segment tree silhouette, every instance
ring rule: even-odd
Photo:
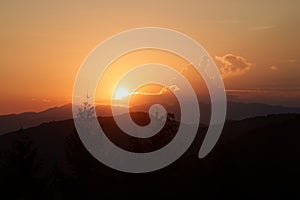
[[[67,162],[67,166],[71,174],[70,179],[72,183],[72,191],[76,194],[76,198],[83,199],[87,196],[89,188],[87,187],[93,179],[94,174],[95,170],[99,165],[99,161],[92,157],[82,143],[75,129],[72,134],[68,137],[66,138],[67,142],[66,150]]]
[[[71,174],[71,178],[73,183],[73,188],[81,188],[76,192],[78,193],[77,197],[81,197],[84,198],[86,194],[86,186],[90,180],[93,168],[97,163],[98,161],[93,158],[86,149],[82,143],[80,139],[76,130],[74,130],[73,133],[66,138],[67,144],[66,150],[67,160],[67,164]],[[84,129],[91,129],[90,124],[91,120],[95,117],[95,109],[93,105],[89,103],[89,99],[88,95],[86,100],[83,104],[83,107],[79,108],[76,119],[80,121],[82,126],[84,126]]]
[[[164,145],[165,144],[171,141],[172,139],[176,134],[179,126],[178,122],[176,122],[175,117],[175,115],[171,113],[167,113],[165,125],[162,131],[163,133],[160,138],[160,143],[161,141]]]
[[[20,129],[19,137],[14,144],[13,148],[4,158],[4,164],[2,173],[4,174],[2,182],[5,182],[5,191],[9,193],[11,197],[19,198],[22,197],[31,198],[29,199],[37,198],[42,190],[40,182],[41,180],[38,176],[39,168],[40,170],[41,162],[36,158],[37,151],[28,135],[27,135],[23,129]]]
[[[94,118],[95,116],[95,109],[93,105],[89,103],[89,98],[87,95],[87,98],[85,102],[83,104],[83,108],[79,108],[77,115],[77,119],[85,121],[88,121]]]
[[[74,186],[73,181],[74,181],[68,172],[70,171],[68,170],[64,164],[57,162],[56,161],[52,167],[52,168],[48,177],[49,178],[45,195],[46,196],[50,199],[77,199],[76,196],[77,196],[75,192],[74,191]]]

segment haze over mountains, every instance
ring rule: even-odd
[[[119,172],[108,167],[96,160],[83,145],[78,136],[72,117],[72,104],[51,108],[39,113],[30,112],[13,115],[0,116],[0,191],[7,195],[14,196],[38,196],[42,198],[46,196],[50,199],[84,199],[87,195],[110,195],[116,191],[127,193],[133,189],[148,192],[147,187],[157,192],[176,191],[192,192],[203,196],[230,191],[238,187],[242,184],[244,188],[251,188],[251,195],[261,196],[261,188],[279,188],[274,191],[293,192],[289,179],[299,175],[299,157],[300,151],[298,143],[299,137],[300,108],[293,108],[255,103],[248,103],[228,102],[227,117],[221,136],[213,150],[203,159],[198,159],[198,153],[207,130],[210,114],[210,104],[200,103],[200,125],[195,139],[187,151],[175,162],[163,169],[151,173],[139,174],[131,174]],[[127,151],[139,153],[151,152],[161,148],[169,143],[175,137],[179,126],[180,114],[178,103],[170,102],[160,102],[168,113],[164,127],[156,134],[148,138],[136,138],[124,133],[116,123],[109,105],[96,105],[96,111],[100,125],[108,138],[117,146]],[[129,108],[130,114],[134,122],[140,125],[145,125],[149,123],[149,107],[157,100],[158,96]],[[120,106],[116,106],[117,119],[124,119],[127,108]],[[267,179],[262,183],[261,177],[270,175],[274,176],[285,179],[278,182]],[[194,127],[188,119],[181,125],[190,130]],[[205,177],[216,180],[216,183],[207,183]],[[223,178],[214,178],[228,176],[230,180],[224,182]],[[268,197],[279,197],[272,192]],[[104,147],[102,151],[108,151]],[[158,118],[151,113],[152,117]],[[242,190],[244,195],[247,191]]]
[[[59,121],[73,118],[72,111],[72,104],[67,104],[63,106],[51,108],[41,112],[27,112],[19,114],[15,114],[5,115],[0,116],[0,135],[10,132],[18,130],[21,128],[27,128],[36,126],[42,123],[54,121]],[[300,108],[293,108],[281,106],[256,103],[250,103],[228,102],[227,111],[227,120],[239,120],[252,117],[260,116],[264,116],[270,114],[297,113],[300,113]],[[200,105],[200,109],[201,123],[208,124],[210,115],[210,105],[202,103]],[[96,107],[96,112],[98,116],[111,116],[110,106],[106,105],[100,105]],[[144,104],[130,108],[130,112],[148,112],[149,105]],[[176,106],[167,104],[164,105],[169,112],[175,114],[176,119],[179,120],[180,112]],[[120,115],[126,112],[126,108],[119,106],[114,107],[119,115]],[[189,124],[188,120],[183,123]]]

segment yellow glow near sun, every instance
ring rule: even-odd
[[[125,97],[129,96],[130,94],[128,90],[129,89],[123,88],[117,88],[114,94],[114,99],[120,100]]]

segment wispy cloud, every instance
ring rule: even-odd
[[[240,20],[232,19],[225,19],[223,20],[218,20],[217,22],[221,24],[238,24],[242,22]]]
[[[141,91],[131,92],[130,95],[150,95],[148,96],[155,95],[160,95],[165,93],[169,91],[169,90],[173,92],[175,92],[181,89],[176,85],[169,85],[171,86],[166,86],[161,89],[161,90],[157,92],[153,92]]]
[[[243,74],[249,70],[251,69],[252,63],[248,62],[244,57],[236,55],[231,54],[227,54],[223,56],[215,56],[215,59],[221,62],[223,65],[220,67],[219,68],[221,72],[222,76],[227,77],[225,76],[234,75],[239,75]]]
[[[263,26],[258,26],[250,27],[249,30],[254,31],[262,31],[276,28],[276,26],[274,25],[265,25]]]
[[[160,95],[165,93],[169,91],[175,92],[180,90],[179,86],[176,83],[177,80],[179,76],[183,74],[187,69],[188,71],[188,66],[184,66],[186,67],[183,67],[178,75],[170,79],[171,84],[167,86],[164,86],[160,91],[156,92],[140,91],[131,92],[130,95],[140,94],[141,95]]]
[[[292,106],[299,106],[300,88],[294,87],[296,88],[287,88],[259,89],[226,89],[226,91],[227,97],[229,101],[248,102],[264,103],[269,104],[285,105]]]
[[[261,88],[245,89],[226,89],[225,91],[229,93],[265,93],[282,92],[300,92],[300,87],[294,87],[290,88]]]
[[[42,101],[48,103],[52,101],[48,99],[42,99]]]
[[[289,63],[294,63],[298,61],[295,59],[289,59],[285,61]]]
[[[34,101],[48,103],[52,101],[49,99],[44,98],[40,99],[41,98],[33,98],[35,97],[31,98],[31,101]]]
[[[273,66],[275,65],[271,66],[270,65],[270,70],[275,71],[278,69],[277,66]]]

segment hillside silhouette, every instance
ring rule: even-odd
[[[73,118],[72,111],[72,104],[66,104],[66,105],[58,107],[51,108],[41,112],[28,112],[17,114],[4,115],[0,115],[0,135],[11,132],[19,130],[21,128],[28,128],[40,125],[40,124],[48,122],[65,120]],[[250,103],[228,102],[227,113],[226,120],[239,120],[252,117],[268,115],[269,114],[297,113],[300,113],[300,108],[293,108],[275,105],[271,105],[256,103]],[[210,115],[210,105],[205,103],[200,103],[201,121],[202,123],[207,124],[209,123]],[[131,112],[148,112],[149,105],[153,105],[153,102],[148,100],[150,102],[145,102],[142,104],[131,107]],[[110,110],[110,106],[106,105],[100,105],[96,107],[96,113],[102,116],[112,116]],[[172,104],[164,103],[165,108],[175,115],[177,121],[179,120],[178,116],[180,116],[180,111],[177,107]],[[120,115],[126,112],[126,108],[119,106],[114,106],[118,114]]]
[[[300,148],[298,144],[300,139],[300,114],[280,114],[257,117],[234,121],[227,121],[220,139],[215,147],[209,155],[203,159],[198,159],[198,153],[207,129],[204,125],[200,125],[195,141],[183,156],[169,166],[156,172],[141,174],[130,174],[117,171],[107,167],[96,160],[86,150],[79,139],[74,126],[73,120],[68,120],[45,123],[33,128],[23,129],[0,136],[0,150],[1,154],[0,173],[0,187],[3,195],[13,195],[17,199],[25,197],[32,199],[83,199],[105,195],[113,196],[117,195],[116,191],[122,194],[140,192],[165,194],[170,196],[178,192],[194,193],[201,197],[221,197],[235,195],[250,198],[283,198],[298,191],[292,183],[300,174]],[[174,136],[178,123],[173,115],[170,115],[163,130],[159,133],[157,137],[150,140],[139,140],[124,136],[117,127],[112,117],[98,117],[100,124],[104,125],[104,130],[109,130],[111,140],[117,145],[127,150],[135,152],[143,152],[152,151],[169,142]],[[136,119],[141,123],[147,124],[148,113],[132,113]],[[20,171],[25,172],[18,175]]]

